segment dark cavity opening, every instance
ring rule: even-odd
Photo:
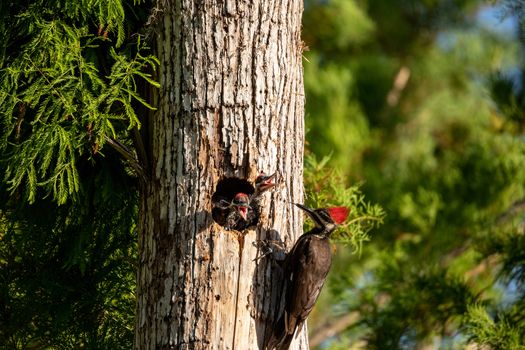
[[[216,207],[215,204],[221,201],[228,203],[231,203],[237,193],[244,193],[250,196],[255,192],[255,190],[252,184],[246,180],[234,177],[230,177],[228,178],[224,178],[218,182],[215,191],[212,196],[212,216],[215,222],[222,226],[226,226],[226,218],[227,212]],[[238,227],[230,227],[233,229],[238,229]]]

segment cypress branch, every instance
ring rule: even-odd
[[[143,180],[147,180],[147,177],[143,167],[141,165],[138,160],[131,151],[127,147],[117,140],[109,137],[105,135],[105,141],[115,150],[124,157],[135,171],[138,176]]]

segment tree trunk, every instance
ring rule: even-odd
[[[275,303],[281,293],[277,269],[267,258],[255,261],[257,250],[251,243],[266,238],[283,240],[288,250],[302,231],[302,216],[291,203],[303,201],[304,94],[302,76],[302,43],[300,37],[303,1],[299,0],[281,1],[213,1],[171,0],[166,2],[158,24],[155,50],[160,62],[158,77],[162,87],[155,93],[154,102],[158,108],[149,119],[149,178],[143,187],[140,211],[138,287],[135,349],[260,349],[272,323]],[[219,181],[230,176],[253,181],[260,171],[267,173],[277,172],[281,185],[265,196],[262,217],[257,227],[241,232],[225,230],[211,218],[211,198]],[[308,349],[306,334],[302,329],[290,349]]]

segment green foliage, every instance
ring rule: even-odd
[[[304,177],[306,193],[306,204],[313,208],[336,206],[345,206],[350,208],[350,213],[345,223],[341,224],[332,235],[332,240],[339,243],[350,244],[354,252],[360,252],[364,241],[369,240],[369,232],[374,228],[380,226],[385,215],[381,207],[377,205],[373,205],[365,201],[364,197],[357,186],[346,187],[344,178],[333,169],[326,166],[330,158],[326,156],[319,162],[314,155],[310,154],[305,157]]]
[[[80,190],[77,166],[79,158],[91,157],[101,152],[108,138],[128,139],[128,130],[141,125],[133,104],[137,102],[148,108],[152,108],[137,92],[137,80],[158,86],[146,70],[155,68],[157,61],[153,56],[140,54],[147,49],[138,38],[117,53],[116,47],[123,43],[123,4],[118,1],[85,1],[81,3],[56,2],[58,12],[76,13],[88,22],[84,24],[67,17],[58,20],[49,7],[44,10],[36,2],[12,15],[14,19],[3,18],[4,28],[10,27],[0,63],[0,120],[2,127],[0,137],[0,150],[4,153],[5,179],[12,191],[23,188],[29,201],[34,202],[38,188],[42,188],[45,194],[51,194],[60,205]],[[88,20],[93,16],[109,26],[115,26],[118,33],[117,46],[111,46],[103,36],[91,34]]]
[[[523,140],[525,107],[522,64],[523,38],[498,31],[477,18],[485,3],[478,0],[402,2],[339,0],[305,2],[303,38],[312,51],[306,54],[305,75],[309,153],[304,163],[307,204],[314,207],[349,205],[352,217],[333,235],[334,240],[352,246],[338,250],[327,286],[311,319],[310,328],[350,312],[359,319],[320,346],[324,348],[415,349],[430,345],[445,349],[463,349],[467,344],[498,349],[519,349],[525,341],[525,245],[523,219],[525,191],[525,148]],[[132,345],[132,319],[134,303],[135,220],[137,209],[136,179],[110,146],[113,138],[126,146],[132,143],[130,134],[143,124],[142,111],[151,108],[138,92],[140,85],[157,86],[150,74],[158,63],[139,39],[151,2],[114,0],[0,2],[0,32],[5,33],[0,48],[0,168],[4,174],[0,187],[0,342],[5,348],[96,349],[129,349]],[[524,1],[503,1],[500,14],[517,15],[519,23],[525,23]]]
[[[477,305],[469,307],[468,314],[469,319],[467,325],[469,332],[473,335],[471,340],[480,345],[488,346],[495,349],[502,349],[515,350],[522,349],[524,341],[522,329],[516,327],[514,322],[503,315],[499,315],[496,321],[491,317],[488,314],[484,306]]]
[[[336,256],[328,284],[329,295],[323,294],[320,302],[324,317],[337,320],[347,313],[357,313],[359,321],[350,324],[336,337],[323,342],[322,348],[338,348],[339,343],[369,349],[411,349],[429,346],[450,349],[462,349],[468,344],[482,344],[495,348],[510,348],[524,342],[520,335],[525,333],[524,299],[523,219],[525,190],[524,98],[522,60],[523,41],[508,31],[500,32],[496,27],[501,18],[487,20],[488,15],[518,14],[523,23],[523,2],[504,1],[504,8],[487,10],[486,3],[471,1],[400,2],[395,5],[386,1],[361,2],[347,1],[361,12],[346,18],[346,22],[371,23],[369,27],[342,27],[344,12],[340,10],[337,17],[319,16],[341,6],[337,1],[307,1],[305,8],[305,39],[312,52],[306,54],[305,71],[306,104],[309,148],[318,156],[334,152],[325,167],[338,166],[346,182],[360,183],[366,199],[379,204],[386,210],[385,222],[374,231],[374,239],[364,246],[360,258],[341,250]],[[354,30],[361,30],[360,40],[346,40]],[[320,316],[314,315],[312,328],[315,335]]]
[[[116,46],[121,46],[124,41],[126,33],[126,27],[133,23],[130,19],[130,13],[126,13],[126,8],[131,6],[130,1],[114,0],[107,0],[103,1],[95,0],[82,0],[78,1],[60,0],[50,2],[45,0],[41,0],[31,1],[24,0],[14,3],[3,2],[0,7],[1,28],[8,34],[6,38],[8,42],[3,44],[7,47],[19,38],[26,38],[34,33],[37,29],[39,25],[39,20],[49,20],[55,18],[60,18],[76,27],[88,25],[97,25],[99,36],[104,30],[104,36],[107,37],[111,34],[117,34]],[[132,4],[138,4],[148,1],[134,0]],[[124,23],[127,17],[128,22]],[[132,11],[129,7],[128,11]]]
[[[82,169],[82,189],[78,200],[59,206],[50,199],[36,201],[32,205],[19,202],[16,197],[9,199],[7,191],[0,191],[0,241],[0,344],[7,349],[45,348],[50,349],[131,349],[133,341],[133,318],[135,302],[136,234],[133,218],[137,216],[137,191],[130,191],[135,180],[126,175],[122,165],[116,159],[117,154],[109,154],[106,158],[99,160],[92,166]]]
[[[348,48],[349,46],[364,43],[368,41],[372,35],[375,29],[375,24],[366,14],[358,4],[353,1],[337,0],[326,2],[317,0],[306,2],[306,8],[304,22],[308,25],[313,25],[320,22],[324,25],[307,28],[305,31],[304,38],[309,44],[327,51],[331,51]],[[352,18],[352,26],[348,25],[348,18]]]
[[[470,290],[460,279],[448,276],[438,267],[426,267],[422,269],[413,265],[409,262],[401,263],[393,261],[389,264],[384,260],[386,264],[379,269],[377,281],[383,285],[364,291],[356,306],[363,314],[363,322],[371,331],[367,338],[369,349],[377,349],[414,348],[418,342],[422,342],[436,334],[441,334],[445,337],[450,330],[459,325],[466,306],[475,299]],[[382,284],[385,281],[395,281],[395,283]],[[418,289],[419,293],[412,293],[413,288]],[[379,296],[372,291],[382,291]],[[401,318],[405,322],[398,322]]]
[[[118,143],[132,149],[131,135],[142,125],[144,112],[152,108],[138,92],[159,85],[150,76],[158,63],[138,34],[148,17],[149,1],[110,0],[52,1],[0,2],[0,30],[4,36],[0,46],[0,218],[0,347],[8,349],[131,349],[133,342],[133,323],[135,302],[136,226],[138,194],[138,179],[121,157],[122,150],[107,147]],[[126,160],[136,156],[131,151]]]
[[[344,167],[350,162],[359,163],[362,156],[359,151],[369,146],[369,134],[368,123],[364,117],[360,106],[347,98],[352,95],[352,89],[354,78],[350,69],[331,64],[321,65],[321,58],[311,53],[305,65],[305,85],[307,96],[307,115],[308,139],[317,140],[309,145],[313,152],[320,155],[332,154],[331,164],[340,168]],[[319,116],[314,119],[310,116]]]

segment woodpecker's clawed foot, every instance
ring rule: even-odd
[[[261,255],[255,258],[253,261],[256,261],[270,255],[272,255],[278,251],[278,250],[282,250],[284,249],[284,245],[281,241],[271,240],[257,240],[252,243],[260,252],[261,250]],[[274,249],[277,248],[279,249]],[[274,259],[275,261],[275,256]]]
[[[252,243],[261,253],[262,254],[252,260],[255,261],[259,260],[271,254],[274,252],[272,248],[267,240],[257,240]]]

